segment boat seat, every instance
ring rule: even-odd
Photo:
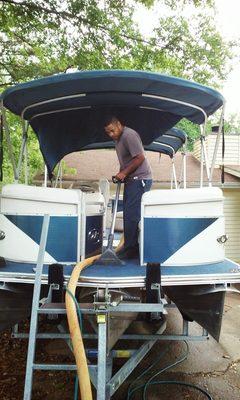
[[[62,215],[66,214],[70,215],[78,213],[78,206],[81,200],[81,190],[72,190],[59,188],[55,188],[32,186],[21,184],[9,184],[2,187],[1,202],[1,213],[11,213],[26,214],[32,215],[41,214]]]
[[[84,195],[86,208],[86,214],[97,214],[102,211],[102,209],[104,202],[103,197],[99,192],[93,193],[84,193],[78,189],[68,189],[32,186],[21,184],[9,184],[4,186],[3,185],[1,196],[1,204],[0,211],[3,213],[14,213],[32,215],[40,215],[44,214],[57,215],[74,215],[79,214],[79,207],[81,203],[83,194]]]
[[[160,263],[163,265],[196,265],[214,263],[223,261],[225,257],[224,250],[224,242],[219,239],[225,237],[224,217],[223,208],[223,195],[221,189],[210,187],[202,188],[172,189],[152,190],[143,194],[142,199],[141,228],[140,232],[141,240],[141,264],[150,263]]]

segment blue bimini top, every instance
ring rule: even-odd
[[[187,136],[185,132],[177,128],[172,128],[157,138],[149,145],[144,145],[144,150],[162,153],[167,155],[172,158],[183,145],[187,141]],[[82,150],[105,149],[111,149],[115,147],[114,141],[108,141],[106,142],[102,142],[90,144],[82,148]]]
[[[203,123],[208,116],[212,114],[223,105],[224,99],[220,93],[208,87],[182,79],[155,73],[139,71],[113,70],[101,70],[99,71],[85,71],[67,74],[60,74],[17,85],[6,90],[1,94],[1,99],[5,107],[29,122],[38,137],[41,151],[50,174],[58,162],[67,154],[77,151],[90,144],[105,142],[109,140],[104,130],[104,120],[107,114],[115,114],[123,124],[136,130],[140,135],[144,146],[149,145],[171,128],[184,117],[193,122],[199,124]]]

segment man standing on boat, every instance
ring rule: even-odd
[[[112,115],[105,119],[104,128],[108,136],[115,142],[115,146],[120,166],[120,171],[116,174],[116,178],[124,183],[123,206],[124,240],[124,247],[118,254],[119,258],[125,259],[138,258],[139,256],[138,233],[138,226],[141,216],[141,198],[143,193],[150,190],[152,183],[152,175],[150,165],[145,157],[144,150],[141,139],[138,133],[132,129],[123,125],[117,117]]]

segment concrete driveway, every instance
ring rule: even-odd
[[[179,380],[188,383],[195,384],[208,391],[213,400],[240,400],[240,298],[239,294],[227,294],[226,299],[222,330],[219,344],[212,338],[202,342],[189,342],[189,354],[187,360],[175,367],[155,378],[155,380]],[[206,399],[206,396],[192,389],[184,387],[172,385],[154,385],[148,389],[147,396],[147,400],[180,400],[184,399],[193,400],[201,400]],[[150,354],[146,357],[124,385],[119,389],[113,397],[114,400],[126,399],[127,388],[131,381],[139,375],[148,366],[155,361],[159,354],[165,350],[169,342],[158,342],[153,348]],[[160,369],[175,361],[185,350],[185,344],[180,342],[170,343],[169,349],[165,355],[153,369],[155,374]],[[168,325],[166,333],[172,333],[181,332],[181,319],[177,310],[172,309],[169,313],[168,320]],[[197,334],[201,333],[200,327],[194,323],[190,323],[190,333]],[[141,393],[136,393],[132,399],[142,399]]]

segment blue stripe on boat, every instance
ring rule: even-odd
[[[78,218],[70,216],[51,216],[50,221],[46,250],[56,261],[69,262],[75,262],[77,259],[77,240]],[[21,230],[39,245],[40,240],[43,218],[43,216],[15,215],[6,215],[7,218]]]
[[[163,263],[188,242],[208,227],[218,219],[216,218],[148,218],[144,218],[144,253],[143,258],[144,262],[150,262]]]

